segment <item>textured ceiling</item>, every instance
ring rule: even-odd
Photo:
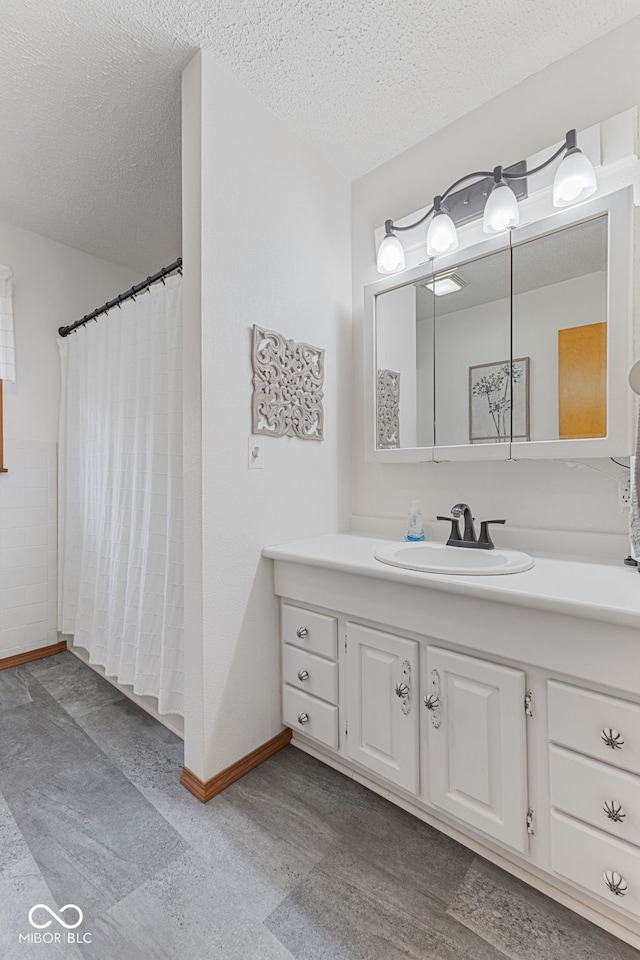
[[[180,250],[180,72],[196,49],[208,45],[254,94],[350,178],[360,175],[540,69],[640,13],[640,0],[539,0],[534,4],[515,0],[377,0],[135,0],[0,0],[3,27],[0,31],[0,218],[96,255],[146,272],[172,260]]]

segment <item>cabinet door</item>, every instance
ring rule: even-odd
[[[528,847],[527,825],[526,722],[524,711],[525,675],[522,671],[430,646],[427,650],[426,677],[426,696],[439,696],[439,702],[429,710],[422,707],[428,732],[427,756],[425,760],[427,798],[434,804],[460,819],[517,850],[526,851]]]
[[[418,740],[419,704],[418,643],[348,622],[347,627],[347,680],[348,754],[355,761],[408,791],[418,793]],[[409,690],[403,695],[402,684],[406,684]]]

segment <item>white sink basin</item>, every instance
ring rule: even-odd
[[[526,571],[534,566],[534,560],[524,552],[499,549],[486,550],[467,547],[453,547],[443,544],[422,541],[414,543],[406,542],[390,544],[375,551],[375,558],[384,563],[402,568],[424,572],[452,575],[468,575],[485,576],[511,574]]]

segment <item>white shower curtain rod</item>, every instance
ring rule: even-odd
[[[163,268],[129,290],[86,315],[81,319],[68,326],[63,326],[58,329],[59,336],[64,338],[82,326],[101,315],[106,313],[115,306],[119,306],[128,299],[135,298],[137,294],[142,292],[158,281],[164,282],[164,278],[175,271],[182,273],[182,258],[179,258],[168,266]]]

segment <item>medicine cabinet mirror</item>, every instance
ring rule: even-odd
[[[631,194],[626,190],[549,217],[368,286],[365,290],[366,328],[367,447],[370,459],[399,461],[621,456],[630,453],[631,401],[626,382],[632,333],[631,280]]]

